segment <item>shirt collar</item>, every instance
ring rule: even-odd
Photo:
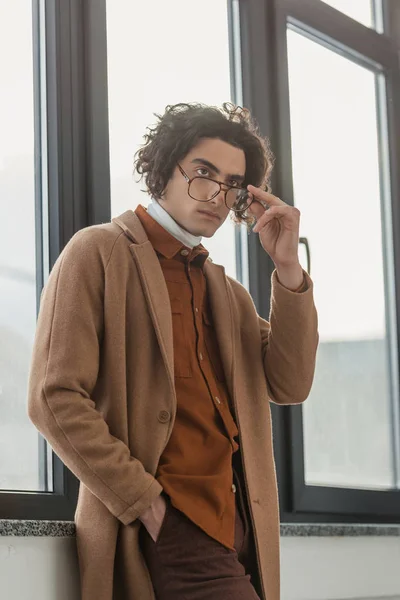
[[[147,210],[143,205],[139,204],[134,212],[140,220],[153,247],[157,253],[168,259],[176,259],[182,262],[190,262],[196,258],[196,263],[203,267],[205,261],[208,257],[209,253],[205,247],[201,244],[190,248],[177,239],[148,214]],[[185,255],[181,254],[182,249],[189,252]]]

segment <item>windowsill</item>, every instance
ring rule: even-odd
[[[400,536],[400,524],[368,524],[336,523],[285,523],[280,525],[281,537],[310,537],[314,536],[321,537],[345,537],[374,536]]]
[[[327,524],[321,523],[303,523],[299,524],[295,523],[286,523],[280,525],[281,537],[345,537],[374,536],[384,536],[389,537],[400,536],[400,525],[396,524],[351,524],[331,523]],[[52,521],[48,520],[44,521],[32,520],[0,520],[0,536],[17,536],[21,537],[28,536],[40,537],[44,536],[57,537],[75,537],[75,526],[74,522],[68,521]]]
[[[70,521],[33,520],[4,520],[0,519],[0,536],[15,536],[20,537],[29,536],[40,537],[44,536],[53,537],[75,537],[75,526],[74,522]]]

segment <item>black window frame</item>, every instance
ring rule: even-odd
[[[293,201],[287,44],[286,31],[288,26],[329,46],[334,42],[336,51],[341,52],[347,57],[349,52],[361,62],[372,61],[382,66],[386,77],[389,165],[391,180],[395,274],[396,312],[400,317],[400,195],[400,146],[395,132],[400,130],[400,79],[398,49],[390,24],[396,22],[394,11],[399,19],[399,9],[392,0],[382,0],[383,35],[365,26],[320,0],[268,0],[263,3],[253,0],[239,0],[244,103],[252,112],[260,124],[261,131],[270,138],[276,161],[272,181],[274,193],[293,206]],[[400,490],[381,491],[306,485],[304,471],[302,405],[280,407],[271,403],[274,437],[274,446],[279,492],[281,522],[400,523]],[[270,277],[273,266],[256,239],[249,238],[250,276],[250,289],[258,311],[265,318],[269,318],[270,302]],[[375,18],[379,16],[376,3],[372,2]],[[399,318],[396,339],[400,340]]]
[[[37,305],[46,276],[44,264],[51,268],[65,245],[75,232],[86,226],[109,221],[111,217],[110,190],[107,67],[106,0],[32,0],[33,20],[36,230],[37,238]],[[321,41],[330,38],[384,65],[387,77],[389,133],[389,147],[392,193],[394,199],[400,199],[400,148],[394,132],[400,130],[400,78],[395,39],[400,33],[391,31],[397,0],[383,0],[385,36],[365,27],[319,0],[228,0],[230,34],[231,74],[233,98],[251,109],[259,124],[261,132],[269,137],[276,159],[272,180],[274,192],[289,204],[293,204],[286,27],[288,21],[310,32],[318,31]],[[282,407],[271,404],[274,435],[274,448],[278,480],[281,522],[316,522],[400,523],[400,492],[377,492],[304,485],[304,474],[301,406]],[[40,478],[46,482],[49,461],[52,469],[53,492],[20,492],[0,491],[0,519],[74,520],[79,482],[39,434]],[[258,237],[249,235],[247,241],[249,288],[258,311],[265,318],[269,317],[271,289],[270,283],[274,265],[259,243]],[[393,232],[395,259],[400,257],[400,202],[393,201]],[[44,256],[42,191],[47,185],[49,234],[48,256]],[[237,259],[239,280],[243,269],[242,252],[243,236],[237,234]],[[396,308],[400,303],[400,260],[396,260]],[[46,160],[47,182],[42,179],[42,160]],[[46,65],[46,88],[42,87],[44,73],[40,69],[44,61]],[[45,99],[48,115],[44,125],[42,107]],[[396,337],[400,341],[400,323]]]
[[[107,76],[106,43],[106,0],[32,0],[33,58],[34,87],[33,91],[35,146],[35,199],[37,308],[39,304],[41,291],[47,277],[45,264],[51,270],[59,254],[75,232],[94,223],[110,221],[110,185],[109,168]],[[16,491],[0,490],[0,519],[73,521],[78,497],[79,481],[52,450],[44,438],[38,433],[39,489],[47,490],[49,480],[53,488],[48,491]],[[47,219],[48,239],[44,240],[43,218]],[[42,173],[48,173],[45,182]],[[43,207],[43,196],[47,198]],[[49,478],[49,464],[52,471]]]

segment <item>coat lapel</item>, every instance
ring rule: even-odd
[[[129,210],[118,217],[112,219],[134,243],[129,247],[137,266],[141,282],[165,364],[173,382],[174,376],[173,335],[171,309],[168,291],[164,276],[157,255],[152,246],[139,219],[133,211]],[[204,266],[204,270],[217,339],[227,383],[230,394],[233,394],[233,345],[235,337],[234,322],[231,304],[226,283],[225,268],[221,265],[214,264],[207,260]]]
[[[130,250],[135,260],[140,276],[143,290],[156,333],[164,361],[169,372],[172,381],[174,381],[174,368],[173,335],[171,308],[168,291],[164,276],[156,254],[149,240],[143,244],[134,244],[130,246]]]
[[[171,310],[167,286],[157,255],[145,232],[140,220],[132,210],[128,210],[119,216],[112,219],[124,232],[132,242],[129,248],[137,266],[143,290],[156,333],[162,355],[172,383],[174,378],[173,333]]]

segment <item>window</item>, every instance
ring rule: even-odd
[[[272,181],[273,193],[301,210],[299,259],[305,269],[310,263],[319,322],[320,339],[314,381],[307,401],[299,406],[282,407],[271,405],[277,474],[280,493],[280,514],[283,522],[400,522],[400,410],[398,338],[399,225],[398,203],[400,184],[397,110],[400,103],[400,81],[396,46],[387,25],[395,7],[392,2],[346,2],[346,7],[360,7],[356,18],[361,20],[362,4],[387,28],[381,33],[333,10],[323,0],[286,0],[241,6],[243,97],[269,138],[276,158]],[[270,313],[269,262],[249,241],[250,285],[259,314],[267,319]]]
[[[316,303],[319,313],[320,345],[314,386],[304,406],[271,407],[274,423],[274,444],[283,521],[399,522],[400,421],[398,335],[400,263],[399,189],[400,76],[394,32],[375,30],[381,2],[335,2],[286,0],[255,2],[207,0],[200,5],[193,0],[140,3],[119,0],[75,3],[17,0],[0,9],[0,39],[3,77],[0,104],[0,197],[3,227],[0,242],[0,394],[2,410],[0,425],[0,518],[73,520],[79,483],[40,436],[26,415],[27,380],[40,291],[49,269],[74,232],[149,201],[132,176],[133,157],[155,112],[161,113],[167,104],[192,100],[218,105],[232,97],[251,110],[276,157],[272,180],[273,193],[302,210],[302,234],[309,242]],[[270,304],[270,276],[273,266],[257,239],[227,222],[214,239],[203,240],[215,262],[223,263],[228,274],[246,278],[259,314],[268,319]],[[396,0],[386,0],[383,23],[395,22]],[[362,211],[361,225],[352,227],[356,211]],[[303,266],[307,266],[302,244],[298,253]],[[340,219],[344,205],[349,218]]]
[[[42,287],[59,254],[75,232],[87,226],[108,221],[111,217],[148,200],[132,177],[133,156],[155,112],[161,112],[169,102],[196,101],[218,105],[231,99],[230,31],[231,25],[227,4],[222,0],[199,6],[181,1],[137,5],[127,1],[65,4],[34,0],[19,0],[0,12],[0,27],[3,62],[3,90],[1,98],[0,193],[2,204],[3,232],[1,240],[0,285],[2,348],[0,355],[0,391],[3,409],[0,434],[0,518],[73,520],[79,483],[31,423],[27,414],[27,385],[38,304]],[[245,277],[242,232],[228,220],[215,239],[204,241],[215,262],[223,262],[228,274],[235,276],[237,270]],[[144,60],[143,48],[155,35],[157,43]],[[187,28],[174,17],[184,15]],[[192,47],[190,58],[184,49]],[[205,35],[213,44],[204,43]]]
[[[36,249],[34,153],[33,67],[32,44],[32,2],[28,0],[17,0],[11,3],[1,3],[0,8],[0,38],[2,85],[0,100],[0,187],[2,230],[0,238],[0,326],[1,330],[0,363],[0,390],[2,417],[0,421],[0,490],[39,490],[39,475],[38,434],[26,414],[26,399],[28,372],[36,321]]]
[[[135,183],[136,176],[132,175],[134,153],[143,142],[146,127],[155,123],[154,113],[162,114],[167,104],[196,101],[218,106],[231,99],[229,49],[229,36],[227,4],[226,0],[206,0],[200,4],[192,0],[170,0],[164,3],[153,0],[138,5],[126,0],[112,0],[107,2],[107,26],[111,195],[112,217],[129,209],[134,210],[139,203],[148,206],[149,196],[141,191],[145,183]],[[229,217],[213,238],[203,238],[202,243],[209,251],[214,262],[224,264],[227,274],[236,277],[235,236],[235,227]]]
[[[381,194],[381,180],[385,174],[379,152],[380,138],[376,90],[381,76],[372,70],[365,68],[289,29],[288,42],[291,136],[295,204],[301,209],[303,234],[308,238],[311,250],[312,277],[315,281],[315,301],[318,308],[320,340],[316,373],[310,397],[303,407],[305,482],[310,485],[387,490],[397,487],[396,460],[398,432],[394,425],[395,403],[399,401],[395,366],[398,362],[395,340],[396,324],[392,308],[394,275],[391,236],[392,223],[388,198]]]

